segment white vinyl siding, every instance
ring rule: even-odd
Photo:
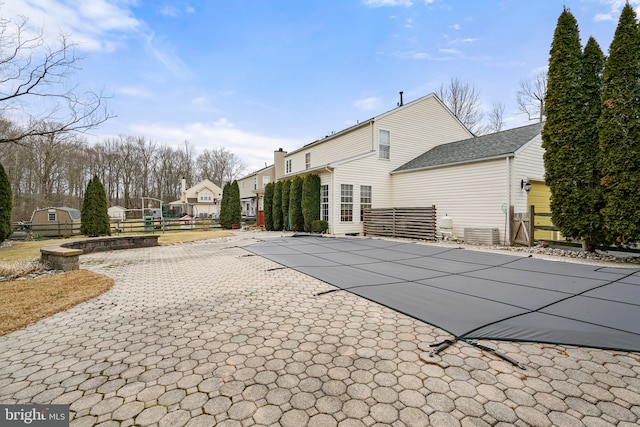
[[[363,123],[352,128],[313,143],[287,154],[287,160],[292,160],[292,174],[305,172],[305,154],[310,153],[313,158],[312,171],[320,175],[323,185],[328,185],[329,197],[329,232],[336,235],[362,233],[362,223],[359,216],[360,186],[370,186],[375,189],[375,200],[372,199],[372,208],[392,207],[395,188],[391,185],[396,175],[390,175],[391,171],[438,145],[468,138],[472,136],[442,104],[436,97],[429,95],[376,117],[374,121]],[[341,183],[353,184],[352,207],[352,222],[342,222],[342,204]],[[388,131],[393,144],[393,151],[389,160],[379,161],[378,142],[379,130]],[[418,198],[404,206],[416,206],[422,200]],[[426,182],[416,182],[415,187],[424,186]]]
[[[514,205],[514,212],[528,212],[527,194],[525,190],[520,188],[520,180],[524,180],[544,182],[544,167],[542,142],[540,134],[528,144],[523,147],[516,155],[513,166],[513,174],[511,178],[512,192],[513,196],[512,205]]]
[[[310,153],[312,157],[313,167],[317,167],[372,151],[372,129],[368,126],[362,126],[362,127],[346,133],[337,137],[329,137],[324,141],[314,144],[302,151],[293,152],[288,154],[288,160],[292,160],[292,168],[291,173],[302,172],[306,170],[306,154]]]
[[[390,160],[390,132],[387,130],[380,129],[378,133],[378,145],[379,159]]]
[[[506,159],[487,161],[399,174],[393,176],[394,191],[393,206],[405,206],[420,207],[436,205],[438,221],[446,215],[453,219],[454,233],[457,238],[464,238],[464,227],[499,228],[500,242],[504,241],[505,224],[506,214],[502,211],[507,199],[507,178]]]

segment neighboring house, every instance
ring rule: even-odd
[[[187,189],[186,186],[186,179],[182,177],[181,186],[181,199],[168,203],[174,211],[179,210],[178,216],[189,215],[193,217],[207,217],[218,218],[220,210],[220,203],[222,196],[222,189],[208,179],[206,179],[195,185]]]
[[[44,236],[54,237],[59,236],[68,236],[76,234],[80,234],[81,220],[81,214],[80,210],[66,207],[49,207],[51,208],[37,209],[32,213],[31,220],[31,231],[36,234]]]
[[[396,177],[390,173],[425,152],[439,145],[473,137],[471,133],[433,93],[408,103],[400,105],[394,109],[282,155],[282,166],[279,165],[278,155],[283,152],[277,151],[274,163],[275,179],[280,180],[315,173],[321,177],[321,218],[328,221],[330,234],[363,234],[362,209],[368,207],[377,208],[399,206],[429,206],[438,202],[418,195],[430,182],[417,180],[410,188],[405,188],[407,200],[397,200]]]
[[[436,205],[438,221],[446,215],[452,218],[455,238],[464,238],[464,228],[495,228],[499,229],[500,243],[510,243],[510,223],[507,219],[508,207],[513,206],[515,212],[527,212],[529,204],[538,204],[538,211],[548,212],[549,190],[544,184],[544,167],[541,134],[543,122],[436,146],[392,171],[392,205],[398,207]]]
[[[112,222],[126,221],[126,210],[124,207],[115,205],[117,206],[112,206],[108,208],[108,214]]]
[[[263,210],[264,190],[267,184],[276,181],[276,171],[284,170],[284,158],[287,153],[281,148],[274,152],[274,164],[266,167],[237,180],[239,186],[242,209],[242,216],[256,217],[258,225],[264,225],[264,215]]]

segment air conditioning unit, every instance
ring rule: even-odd
[[[464,228],[464,239],[465,243],[473,244],[492,245],[497,245],[500,241],[499,236],[499,232],[498,228]]]

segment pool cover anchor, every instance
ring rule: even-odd
[[[482,350],[495,355],[500,358],[521,369],[526,371],[526,366],[514,359],[500,352],[493,348],[489,347],[468,339],[461,339],[469,344]]]
[[[454,344],[458,341],[463,341],[488,353],[493,354],[498,357],[523,370],[526,370],[526,366],[514,359],[490,347],[481,344],[471,340],[462,338],[457,338],[453,339],[449,339],[430,345],[433,349],[429,354],[430,357],[437,355],[442,351]]]
[[[439,343],[431,344],[430,347],[434,348],[429,354],[430,357],[437,355],[442,351],[454,344],[458,341],[457,337],[456,339],[452,340],[447,339]]]

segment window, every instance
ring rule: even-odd
[[[341,184],[341,222],[353,222],[353,185],[347,184]]]
[[[285,174],[288,174],[292,172],[292,161],[293,160],[289,159],[285,161]]]
[[[55,211],[51,212],[48,212],[48,221],[56,221],[57,219],[57,215]]]
[[[265,188],[266,186],[270,181],[270,177],[268,176],[263,176],[262,179],[262,188]]]
[[[203,192],[199,194],[199,199],[201,202],[205,202],[209,201],[209,202],[213,200],[212,194],[208,192]]]
[[[320,189],[320,197],[321,201],[320,218],[322,220],[329,221],[329,194],[328,185],[322,185]]]
[[[254,178],[254,190],[257,190],[257,179],[259,178],[255,177]]]
[[[306,169],[310,169],[311,165],[311,155],[310,153],[306,153],[305,156],[305,165]]]
[[[364,209],[371,208],[372,202],[372,186],[360,186],[360,220],[363,221],[364,219]]]
[[[379,130],[379,158],[389,160],[390,158],[390,132],[386,130]]]

